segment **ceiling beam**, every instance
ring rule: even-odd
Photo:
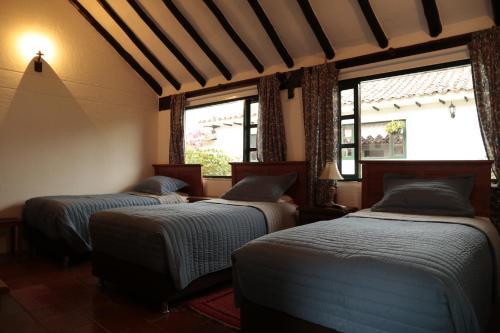
[[[491,0],[491,3],[493,12],[493,16],[495,24],[495,25],[500,26],[500,2],[497,0]]]
[[[178,9],[175,5],[171,0],[163,0],[163,2],[168,9],[171,13],[183,27],[185,30],[213,63],[227,80],[232,80],[232,75],[227,68],[219,58],[205,42],[190,23]]]
[[[437,5],[435,0],[422,0],[422,3],[429,30],[429,35],[432,37],[437,37],[442,31],[442,27],[438,10]]]
[[[129,4],[144,22],[154,33],[170,51],[176,58],[202,87],[206,85],[206,80],[196,69],[191,63],[169,38],[163,33],[156,23],[152,20],[141,6],[136,0],[126,0]]]
[[[297,0],[298,3],[304,15],[315,35],[318,41],[324,52],[327,59],[333,59],[335,55],[333,48],[329,41],[320,24],[308,0]]]
[[[293,60],[279,37],[272,24],[259,3],[258,0],[248,0],[249,5],[251,6],[255,14],[271,40],[274,46],[287,66],[289,68],[293,68],[294,64]]]
[[[388,40],[380,24],[377,19],[373,10],[370,4],[369,0],[358,0],[358,2],[366,20],[372,32],[378,43],[381,48],[386,48],[388,45]]]
[[[78,11],[101,35],[115,50],[143,79],[160,97],[162,94],[162,88],[152,76],[137,62],[101,24],[80,4],[78,0],[69,0],[70,2]]]
[[[114,10],[109,4],[106,0],[97,0],[97,1],[114,21],[125,33],[132,41],[135,45],[163,76],[167,80],[171,83],[174,88],[178,90],[182,87],[180,84],[173,76],[158,59],[147,47],[140,39],[128,26]]]
[[[205,4],[210,10],[233,41],[240,49],[258,72],[261,73],[265,70],[263,66],[252,52],[239,36],[227,20],[223,14],[217,6],[212,0],[202,0]]]

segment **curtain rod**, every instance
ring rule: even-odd
[[[451,48],[468,44],[471,40],[472,33],[468,33],[440,39],[418,44],[396,48],[392,48],[378,52],[337,61],[335,63],[337,69],[342,69],[375,63],[425,53]],[[225,84],[220,84],[216,86],[186,92],[186,98],[190,98],[254,85],[257,85],[259,77]],[[281,82],[280,89],[289,91],[289,98],[293,97],[293,88],[300,87],[302,76],[302,69],[298,69],[278,74]],[[170,102],[171,96],[167,96],[159,98],[159,111],[170,109]]]

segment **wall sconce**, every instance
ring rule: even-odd
[[[34,62],[34,68],[36,72],[42,72],[43,67],[42,64],[42,57],[44,54],[40,51],[39,51],[36,53],[37,57]]]
[[[452,101],[449,106],[449,110],[450,116],[452,119],[455,118],[456,112],[456,107],[453,103]]]

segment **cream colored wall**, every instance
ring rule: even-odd
[[[20,215],[22,205],[25,200],[35,196],[65,194],[105,193],[122,191],[142,177],[152,174],[151,164],[157,161],[158,127],[157,97],[144,82],[114,50],[78,13],[68,1],[54,0],[39,1],[35,0],[3,0],[0,15],[0,47],[2,51],[0,57],[0,217]],[[19,38],[33,33],[45,36],[53,45],[53,51],[42,49],[46,54],[42,73],[33,72],[33,51],[24,56],[19,47]],[[0,240],[0,251],[5,248],[5,242]]]

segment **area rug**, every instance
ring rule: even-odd
[[[188,306],[195,311],[204,316],[212,319],[222,324],[235,329],[240,329],[240,310],[234,306],[234,296],[233,289],[229,287],[199,298],[193,300],[188,303]]]

